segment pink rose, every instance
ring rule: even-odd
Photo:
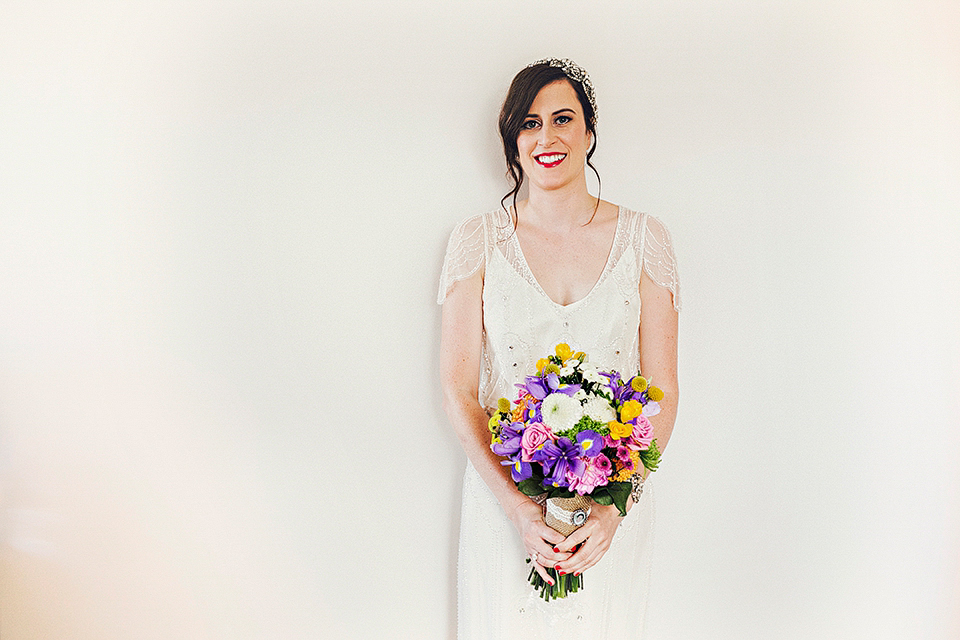
[[[521,460],[525,462],[530,462],[533,454],[538,450],[548,441],[554,439],[552,431],[546,426],[540,423],[530,423],[524,430],[521,439]]]
[[[598,486],[603,486],[608,484],[608,472],[611,465],[609,459],[601,454],[593,459],[588,459],[584,471],[579,477],[568,470],[566,477],[569,484],[569,489],[581,495],[589,494]],[[603,471],[603,466],[607,466],[607,471]],[[598,461],[602,457],[605,463]]]
[[[654,437],[653,427],[649,420],[644,416],[639,416],[636,420],[629,442],[627,446],[631,449],[637,451],[648,449]]]

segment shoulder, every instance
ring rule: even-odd
[[[655,243],[662,246],[671,246],[671,241],[670,234],[665,224],[658,218],[650,214],[643,213],[641,222],[643,242],[645,246],[651,243]]]
[[[450,236],[451,245],[456,241],[464,241],[474,238],[482,242],[488,234],[490,238],[496,238],[502,234],[502,230],[512,224],[507,214],[500,208],[482,213],[473,214],[463,219],[454,226]]]
[[[648,253],[652,250],[655,251],[660,248],[673,246],[670,234],[665,224],[657,217],[648,213],[633,210],[620,206],[620,214],[622,218],[621,226],[626,236],[626,241],[634,247],[638,254]]]
[[[505,212],[492,211],[485,213],[471,215],[460,221],[453,229],[450,234],[444,259],[438,295],[438,303],[442,304],[452,288],[457,282],[471,278],[476,274],[483,274],[486,260],[493,245],[502,234],[502,230],[507,227],[508,219]]]

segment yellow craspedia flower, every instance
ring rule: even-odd
[[[641,376],[636,376],[631,380],[630,384],[632,389],[636,392],[642,392],[647,389],[648,383],[646,379]]]
[[[538,372],[542,372],[544,368],[548,365],[549,361],[547,358],[540,358],[536,363],[536,368]]]
[[[543,375],[546,375],[550,373],[554,373],[559,374],[560,370],[559,366],[553,363],[548,363],[543,370]]]
[[[556,355],[564,362],[572,357],[573,353],[569,345],[565,343],[561,343],[556,346]]]
[[[620,414],[620,420],[625,423],[629,422],[642,414],[643,406],[639,401],[633,400],[629,400],[621,407]]]
[[[497,403],[498,411],[503,413],[507,413],[510,411],[511,405],[510,401],[507,399],[502,397],[499,398]]]
[[[498,429],[501,420],[499,415],[500,414],[496,413],[492,416],[491,416],[488,422],[488,429],[492,432]]]
[[[664,392],[659,388],[655,386],[651,386],[648,390],[648,395],[649,399],[655,402],[660,402],[664,397]]]
[[[608,427],[610,430],[610,437],[614,439],[619,439],[627,437],[632,433],[633,429],[632,425],[622,423],[614,420],[608,423]]]

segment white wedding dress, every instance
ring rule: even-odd
[[[550,300],[529,269],[510,220],[502,209],[467,218],[451,234],[442,273],[438,302],[442,303],[451,285],[483,269],[483,334],[479,397],[482,406],[495,407],[499,397],[516,398],[515,384],[533,372],[535,361],[553,352],[560,341],[588,354],[592,365],[629,375],[638,372],[641,319],[639,285],[642,268],[655,283],[671,290],[676,310],[681,307],[675,259],[667,229],[654,217],[620,208],[615,236],[604,270],[591,291],[583,299],[565,306]],[[654,504],[652,485],[648,479],[641,499],[622,522],[610,548],[598,564],[584,572],[584,589],[563,599],[544,602],[528,583],[529,567],[519,535],[469,460],[464,474],[458,570],[458,626],[460,639],[537,638],[629,639],[642,637],[651,562]]]

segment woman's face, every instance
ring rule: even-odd
[[[560,188],[582,177],[588,150],[592,141],[592,135],[587,131],[586,122],[577,94],[569,82],[565,80],[558,80],[541,88],[534,101],[517,137],[517,145],[521,167],[533,186],[548,190]]]

